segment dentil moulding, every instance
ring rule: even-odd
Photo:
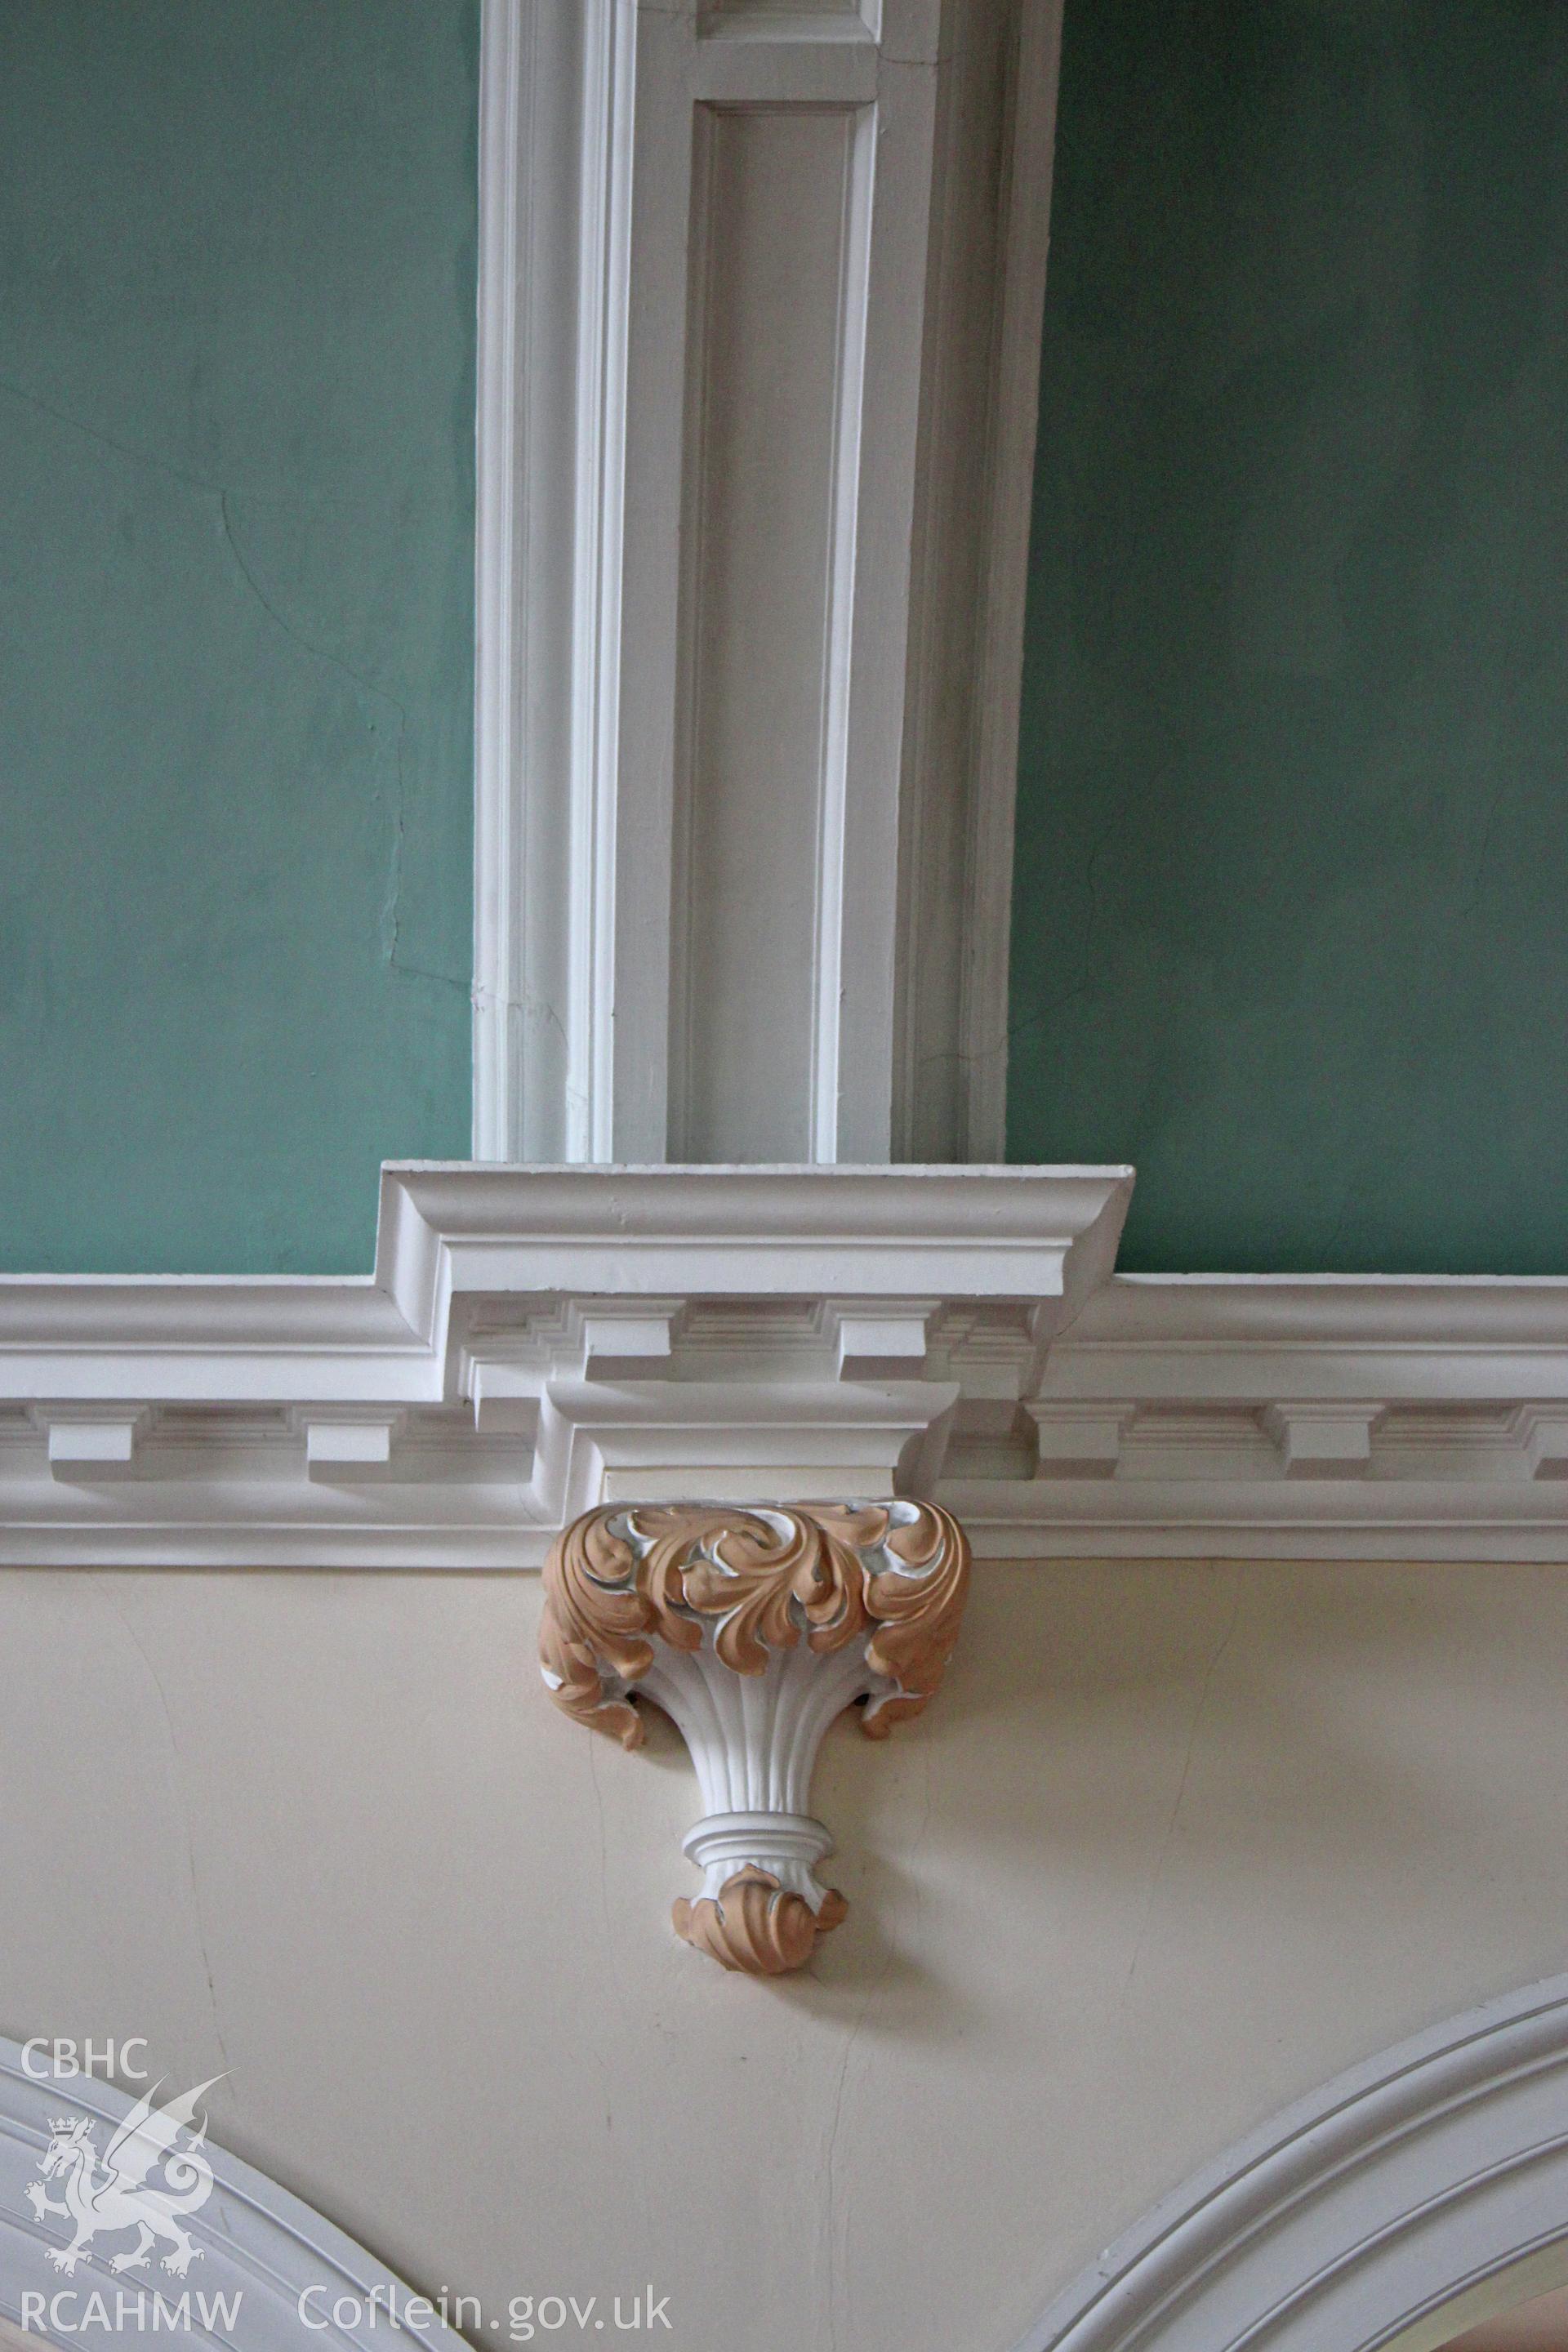
[[[693,1759],[706,1811],[683,1844],[704,1875],[700,1894],[673,1906],[677,1933],[731,1969],[772,1976],[799,1968],[846,1912],[845,1898],[816,1875],[833,1839],[807,1810],[813,1768],[823,1735],[840,1711],[863,1700],[862,1730],[875,1739],[922,1708],[936,1689],[956,1640],[970,1575],[969,1548],[955,1520],[936,1506],[903,1501],[803,1506],[605,1505],[582,1516],[559,1538],[547,1559],[541,1652],[542,1676],[557,1704],[579,1721],[635,1748],[645,1736],[636,1697],[650,1698],[676,1721]]]

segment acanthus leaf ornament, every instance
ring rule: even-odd
[[[933,1505],[902,1501],[806,1506],[602,1505],[568,1526],[548,1555],[540,1648],[542,1676],[558,1706],[579,1721],[635,1748],[645,1736],[636,1697],[643,1695],[673,1717],[691,1753],[706,1810],[683,1843],[704,1874],[700,1893],[674,1906],[677,1933],[731,1969],[773,1975],[800,1968],[848,1906],[816,1873],[833,1840],[806,1810],[816,1754],[831,1721],[859,1700],[863,1731],[875,1739],[922,1708],[937,1688],[956,1640],[971,1573],[968,1544],[952,1517]]]

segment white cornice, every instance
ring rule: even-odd
[[[792,1496],[931,1486],[963,1389],[1026,1391],[1050,1335],[1109,1275],[1131,1181],[1126,1170],[531,1168],[416,1162],[384,1170],[375,1272],[365,1280],[13,1278],[0,1282],[0,1560],[44,1564],[529,1567],[575,1514],[616,1491]]]
[[[1033,1474],[974,1447],[950,1454],[943,1498],[964,1517],[978,1550],[1000,1556],[1173,1556],[1568,1559],[1568,1281],[1461,1277],[1116,1276],[1101,1286],[1050,1349],[1026,1412],[1037,1434]]]
[[[1120,1169],[544,1168],[416,1163],[384,1170],[375,1273],[363,1279],[10,1277],[0,1281],[0,1559],[16,1562],[534,1567],[558,1528],[604,1493],[812,1500],[812,1487],[933,1493],[962,1517],[981,1557],[1177,1556],[1568,1559],[1568,1282],[1444,1278],[1141,1277],[1111,1271],[1131,1178]]]
[[[1568,1279],[1468,1276],[1119,1276],[1100,1291],[1054,1358],[1051,1393],[1087,1394],[1124,1388],[1149,1398],[1269,1401],[1281,1396],[1364,1396],[1385,1385],[1404,1401],[1447,1402],[1454,1396],[1456,1368],[1466,1396],[1515,1397],[1546,1379],[1548,1395],[1568,1393]]]
[[[70,1373],[66,1394],[184,1397],[216,1402],[308,1396],[437,1402],[447,1392],[453,1301],[577,1296],[900,1297],[923,1290],[966,1297],[1060,1298],[1070,1253],[1076,1293],[1109,1272],[1131,1181],[1127,1169],[521,1167],[413,1161],[384,1168],[374,1272],[368,1277],[0,1276],[0,1400],[48,1397],[57,1367]]]

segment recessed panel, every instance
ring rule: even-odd
[[[762,26],[772,21],[827,16],[864,17],[857,0],[789,0],[789,5],[781,5],[781,0],[710,0],[700,12],[705,27],[711,20],[726,26],[731,21]]]
[[[696,1160],[797,1160],[809,1156],[813,950],[826,705],[835,624],[832,590],[836,452],[839,446],[843,297],[857,118],[852,110],[699,110],[686,503],[681,845],[676,903],[675,1149]]]

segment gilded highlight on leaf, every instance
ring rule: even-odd
[[[874,1738],[922,1708],[937,1687],[957,1639],[971,1570],[968,1544],[953,1518],[932,1504],[915,1506],[907,1517],[887,1506],[856,1504],[747,1508],[709,1505],[603,1506],[579,1518],[558,1538],[546,1561],[540,1662],[555,1703],[577,1719],[635,1748],[644,1735],[630,1693],[653,1664],[655,1641],[695,1652],[710,1633],[717,1658],[740,1675],[762,1675],[772,1656],[806,1641],[813,1653],[830,1654],[868,1634],[867,1664],[889,1687],[871,1692],[861,1726]]]
[[[563,1532],[547,1559],[541,1654],[544,1678],[557,1704],[582,1723],[635,1747],[644,1735],[637,1697],[658,1701],[681,1730],[697,1769],[706,1807],[685,1848],[704,1876],[700,1893],[674,1905],[677,1934],[729,1970],[770,1977],[801,1969],[848,1910],[844,1895],[816,1874],[833,1841],[808,1809],[816,1746],[835,1715],[862,1700],[861,1727],[874,1739],[922,1708],[938,1685],[957,1635],[971,1570],[967,1544],[954,1520],[935,1507],[902,1501],[798,1506],[612,1504],[589,1512]]]
[[[818,1941],[846,1916],[847,1906],[839,1892],[831,1888],[817,1912],[797,1894],[784,1891],[772,1874],[753,1868],[739,1872],[725,1883],[717,1898],[678,1899],[672,1910],[677,1934],[731,1970],[755,1975],[778,1975],[797,1969],[810,1958]]]

